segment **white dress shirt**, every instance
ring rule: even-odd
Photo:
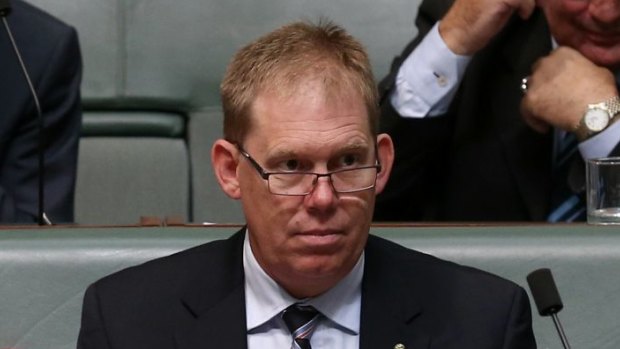
[[[441,115],[446,113],[454,97],[471,57],[458,55],[451,51],[440,36],[437,22],[421,42],[404,61],[397,74],[396,81],[396,87],[389,99],[395,109],[402,117],[419,118]],[[620,122],[616,122],[602,132],[579,144],[579,151],[584,159],[606,156],[610,154],[620,138]]]
[[[290,349],[292,342],[292,336],[281,318],[280,313],[290,305],[299,302],[313,306],[324,315],[315,329],[311,339],[312,349],[355,349],[359,348],[359,341],[361,298],[361,284],[364,267],[364,258],[363,254],[349,274],[334,287],[318,297],[305,299],[297,299],[291,296],[270,277],[264,271],[256,260],[251,248],[248,237],[249,232],[246,231],[243,254],[243,261],[245,277],[245,296],[249,349]]]

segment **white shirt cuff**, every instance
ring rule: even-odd
[[[457,90],[459,84],[472,57],[454,54],[447,46],[440,35],[437,22],[426,36],[407,58],[400,67],[396,79],[396,87],[390,98],[392,104],[400,116],[418,118],[445,114]]]
[[[620,139],[620,121],[615,122],[602,132],[582,142],[578,146],[579,150],[584,160],[609,156],[611,152],[618,143]]]

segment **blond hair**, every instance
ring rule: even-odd
[[[322,20],[315,24],[308,22],[296,22],[283,26],[247,45],[237,52],[228,66],[221,85],[221,95],[224,114],[224,137],[230,142],[241,144],[250,128],[250,113],[252,104],[259,93],[269,91],[291,96],[297,88],[311,80],[321,80],[325,89],[336,94],[352,91],[363,98],[368,111],[370,129],[375,135],[378,128],[378,94],[367,53],[362,45],[342,28],[329,21]]]

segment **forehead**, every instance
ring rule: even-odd
[[[251,128],[246,138],[246,142],[252,142],[267,150],[275,148],[308,147],[331,147],[350,146],[354,144],[358,147],[370,146],[373,142],[369,122],[368,111],[362,97],[354,89],[341,89],[337,91],[331,91],[318,83],[307,83],[287,92],[275,91],[266,91],[259,93],[251,107]]]

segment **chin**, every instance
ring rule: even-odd
[[[338,259],[334,259],[333,256],[323,256],[320,255],[316,256],[312,256],[304,257],[295,264],[295,270],[298,275],[309,278],[321,278],[330,277],[336,275],[345,274],[350,270],[344,270],[346,261]]]

